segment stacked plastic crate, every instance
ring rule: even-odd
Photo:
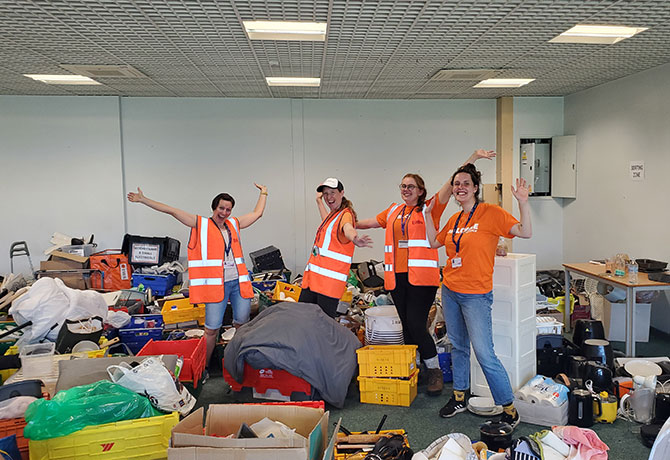
[[[364,403],[404,406],[409,406],[417,395],[418,371],[416,364],[417,345],[370,345],[357,350],[359,369],[359,380],[360,401]]]

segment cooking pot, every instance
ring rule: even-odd
[[[605,339],[605,334],[602,321],[581,319],[576,321],[575,328],[572,341],[579,347],[581,347],[584,341],[588,339]]]
[[[480,440],[486,444],[489,450],[496,452],[507,449],[512,443],[512,435],[513,429],[511,425],[505,422],[493,421],[488,421],[481,425],[480,426]]]
[[[590,380],[593,386],[593,390],[597,392],[606,391],[611,392],[613,384],[611,379],[613,378],[611,369],[605,365],[597,361],[587,361],[586,366],[585,364],[583,379],[585,383]]]
[[[583,355],[588,359],[599,361],[607,366],[608,368],[613,369],[614,367],[613,352],[612,347],[609,341],[602,339],[585,339],[581,347]]]

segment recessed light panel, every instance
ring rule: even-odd
[[[612,44],[633,36],[647,29],[648,28],[639,28],[623,26],[599,25],[577,25],[549,41],[556,43],[572,43],[595,44]]]
[[[484,80],[473,86],[475,88],[514,88],[523,86],[535,80],[536,79],[513,79],[496,78]]]
[[[266,79],[268,86],[301,86],[316,87],[320,86],[320,78],[312,78],[290,77],[266,77]]]
[[[49,84],[68,85],[100,85],[100,83],[88,77],[79,75],[60,75],[38,74],[24,74],[26,77]]]
[[[242,21],[250,40],[286,40],[309,41],[325,41],[327,27],[327,23],[311,22],[281,21]]]

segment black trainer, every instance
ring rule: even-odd
[[[501,414],[500,422],[504,423],[508,423],[512,428],[515,428],[520,422],[520,417],[518,411],[515,411],[515,415],[513,416],[503,411],[502,416]]]
[[[447,418],[451,417],[459,413],[466,411],[467,409],[466,405],[467,405],[468,394],[467,393],[463,401],[457,401],[453,394],[447,404],[440,409],[439,413],[440,417]]]

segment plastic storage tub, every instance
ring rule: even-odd
[[[410,406],[417,394],[418,372],[417,368],[409,379],[383,378],[371,378],[359,376],[360,402],[374,404],[380,404],[400,406]]]
[[[19,354],[22,365],[21,369],[24,378],[35,377],[40,378],[47,374],[53,373],[55,367],[53,358],[55,350],[55,342],[47,342],[45,343],[30,344],[22,347]]]
[[[130,323],[119,330],[119,335],[122,343],[126,344],[133,353],[136,355],[149,340],[160,340],[162,337],[164,321],[162,315],[137,315],[131,317]]]
[[[192,381],[195,388],[205,368],[206,350],[205,337],[198,339],[171,341],[159,341],[149,340],[136,355],[137,356],[169,355],[167,354],[182,356],[184,360],[179,378],[182,382]]]
[[[255,369],[245,362],[243,382],[240,384],[227,372],[222,362],[224,380],[230,385],[232,390],[238,392],[244,387],[250,387],[259,393],[265,393],[269,390],[276,390],[284,396],[291,397],[293,392],[300,392],[311,396],[311,385],[303,379],[295,376],[284,370],[278,369]]]
[[[161,265],[165,263],[178,260],[180,249],[180,241],[169,237],[149,237],[126,234],[123,240],[121,251],[128,256],[129,263],[134,267]]]
[[[155,295],[164,296],[171,292],[173,287],[176,283],[176,276],[172,274],[163,275],[132,273],[132,283],[133,287],[137,287],[141,284],[146,288],[150,288]]]
[[[532,424],[544,426],[551,426],[558,425],[562,426],[568,424],[568,401],[558,407],[546,404],[532,403],[515,398],[514,405],[518,412],[522,422]]]
[[[191,304],[189,298],[181,298],[183,299],[166,300],[163,305],[161,312],[164,322],[168,324],[178,323],[197,320],[199,325],[204,325],[205,321],[205,304]]]
[[[410,377],[416,369],[416,361],[417,345],[369,345],[356,350],[359,367],[359,375],[366,377]]]
[[[11,419],[0,419],[0,438],[7,437],[7,436],[16,435],[16,440],[22,460],[29,460],[29,454],[28,439],[24,438],[23,433],[24,427],[26,426],[26,422],[24,418],[15,418]]]

